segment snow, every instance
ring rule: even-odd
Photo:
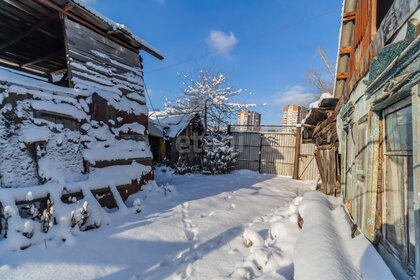
[[[120,140],[111,146],[107,147],[101,147],[86,149],[83,152],[84,159],[88,161],[93,164],[100,161],[126,160],[130,159],[145,158],[151,158],[152,155],[148,146],[145,142],[140,142],[129,140]]]
[[[85,142],[87,148],[83,150],[84,159],[93,164],[100,161],[126,160],[130,159],[147,158],[151,158],[152,154],[149,147],[145,141],[140,141],[121,139],[116,139],[120,132],[126,132],[130,131],[136,133],[144,131],[144,126],[140,124],[136,123],[125,124],[119,128],[110,129],[107,124],[91,121],[91,125],[84,125],[82,128],[88,133],[82,137]]]
[[[316,101],[310,104],[310,109],[317,109],[319,108],[319,104],[321,104],[324,99],[334,98],[332,94],[328,93],[322,93],[319,99],[319,100]]]
[[[117,200],[120,209],[114,212],[96,211],[91,222],[100,222],[101,228],[83,232],[76,227],[71,230],[62,230],[59,235],[45,234],[46,238],[37,238],[38,242],[25,250],[11,251],[12,247],[4,246],[6,240],[0,240],[0,279],[224,279],[299,279],[310,270],[316,272],[316,266],[327,260],[325,271],[333,270],[338,273],[334,279],[349,279],[340,277],[340,269],[351,268],[352,277],[363,275],[367,280],[373,274],[389,276],[385,267],[370,243],[360,237],[352,239],[345,234],[346,224],[340,204],[335,198],[328,198],[311,191],[312,182],[295,181],[288,177],[262,174],[246,170],[239,170],[227,175],[208,176],[196,174],[184,175],[173,175],[170,169],[160,168],[155,173],[157,184],[147,184],[143,191],[130,196],[124,205]],[[55,212],[69,212],[69,217],[61,219],[59,223],[69,223],[71,211],[78,222],[82,221],[84,209],[96,208],[94,199],[87,202],[80,201],[70,205],[54,205]],[[121,174],[116,165],[107,170],[101,170],[92,175],[91,184],[110,182],[108,176],[118,175],[122,179],[127,176],[133,178],[136,174]],[[36,231],[34,223],[22,224],[22,231]],[[325,244],[323,236],[328,236],[332,230],[338,238]],[[6,205],[5,212],[14,216],[17,210]],[[304,219],[303,230],[298,227],[298,212]],[[310,279],[330,279],[323,275],[319,277],[314,273]],[[319,228],[314,231],[317,223],[326,224],[328,228]],[[15,189],[25,197],[29,190]],[[31,189],[30,196],[37,198],[39,194]],[[44,190],[51,190],[53,186],[44,186]],[[20,235],[22,240],[13,241],[32,240]],[[331,267],[334,261],[338,263],[338,267]],[[325,258],[325,253],[333,253]],[[334,256],[341,256],[337,261]]]
[[[134,159],[152,158],[149,147],[143,138],[145,127],[137,122],[125,123],[118,127],[114,127],[115,123],[109,122],[112,126],[91,120],[91,116],[87,114],[92,100],[87,91],[71,89],[60,87],[20,75],[6,70],[0,69],[1,82],[0,87],[0,100],[5,103],[0,110],[0,169],[2,173],[0,177],[2,187],[23,188],[36,185],[46,180],[63,183],[67,181],[76,181],[84,177],[84,160],[94,164],[99,161],[127,160],[127,165]],[[137,115],[148,113],[147,107],[110,91],[109,103],[128,114],[133,113]],[[133,140],[119,139],[121,133],[134,135]],[[84,122],[81,128],[83,134],[76,127]],[[16,100],[13,106],[8,99]],[[102,96],[108,94],[103,90]],[[68,117],[63,120],[62,116]],[[119,118],[120,123],[124,120]]]
[[[44,141],[48,141],[51,131],[47,127],[29,126],[25,128],[24,128],[22,132],[22,140],[26,143],[30,143]]]
[[[332,94],[327,92],[326,93],[322,93],[319,100],[320,102],[324,100],[325,99],[334,98]]]
[[[318,279],[332,280],[339,279],[347,280],[366,279],[394,279],[390,271],[382,260],[378,255],[372,245],[362,236],[352,239],[350,226],[345,217],[346,213],[342,204],[339,198],[331,197],[325,195],[319,192],[313,191],[305,193],[302,202],[298,205],[299,213],[304,221],[303,227],[295,246],[294,252],[295,280]]]
[[[49,93],[58,92],[66,94],[73,97],[83,95],[83,92],[74,89],[57,86],[47,82],[41,81],[18,74],[6,69],[0,68],[0,76],[2,81],[6,81],[12,85],[17,85],[20,87],[31,88],[35,88]]]
[[[35,100],[31,102],[31,104],[32,108],[36,110],[56,113],[61,115],[65,115],[71,118],[72,118],[76,119],[80,121],[86,119],[87,119],[87,117],[86,113],[69,104],[57,104],[53,102],[49,101],[41,101]]]
[[[173,114],[168,111],[149,111],[149,118],[150,122],[153,127],[154,128],[148,132],[154,136],[158,136],[163,135],[163,131],[165,131],[165,136],[171,138],[175,138],[187,127],[190,122],[196,115],[195,113],[189,114]]]
[[[126,133],[130,132],[132,133],[136,133],[142,135],[144,134],[145,128],[144,126],[138,123],[128,123],[126,124],[125,124],[120,127],[116,128],[112,128],[112,132],[113,130],[114,134],[119,135],[121,132]]]
[[[311,103],[310,102],[310,106],[309,104],[310,109],[318,109],[319,107],[320,100],[319,102],[319,100]]]

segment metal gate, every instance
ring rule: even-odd
[[[236,152],[238,152],[237,162],[234,169],[247,169],[264,173],[288,176],[293,176],[295,168],[298,168],[298,179],[305,180],[314,180],[318,178],[318,170],[314,157],[315,147],[313,143],[305,144],[301,144],[298,157],[298,163],[296,163],[295,155],[297,148],[296,133],[292,132],[266,132],[244,131],[235,131],[231,132],[232,140],[231,140]]]

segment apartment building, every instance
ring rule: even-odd
[[[238,130],[257,131],[261,130],[261,114],[258,114],[260,113],[253,111],[245,110],[243,111],[239,111],[238,114],[238,120],[237,122],[238,126]]]
[[[295,126],[300,123],[305,117],[309,111],[307,108],[301,106],[295,105],[288,105],[284,107],[283,116],[282,127],[283,125],[283,130],[288,131],[296,131],[296,130]]]

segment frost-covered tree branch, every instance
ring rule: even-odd
[[[165,98],[165,108],[169,113],[178,114],[185,114],[198,113],[202,114],[203,118],[207,118],[207,123],[214,128],[218,128],[222,125],[226,125],[236,112],[255,105],[256,104],[243,104],[234,101],[242,91],[242,89],[234,89],[230,84],[230,77],[220,71],[205,66],[204,69],[199,69],[195,75],[180,75],[182,82],[182,90],[176,97],[174,101],[169,100]]]
[[[319,55],[325,66],[325,70],[321,69],[313,69],[305,71],[304,75],[307,77],[305,82],[311,84],[318,90],[319,94],[315,95],[316,98],[319,98],[322,93],[332,93],[333,91],[335,74],[334,73],[335,69],[330,66],[331,64],[328,59],[327,53],[322,47],[318,47],[317,54]]]

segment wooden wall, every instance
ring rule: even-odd
[[[65,21],[65,35],[69,74],[70,87],[86,90],[92,94],[96,93],[101,98],[95,98],[95,100],[102,103],[106,102],[108,106],[105,111],[101,111],[105,106],[97,106],[97,112],[91,112],[93,120],[104,121],[112,119],[117,127],[127,123],[131,123],[136,122],[142,124],[147,130],[147,108],[145,104],[144,87],[141,59],[138,53],[132,51],[71,20],[66,18]]]
[[[143,88],[143,82],[140,59],[139,55],[124,47],[77,23],[66,18],[65,23],[66,45],[68,53],[69,66],[71,77],[71,82],[73,87],[90,89],[92,87],[120,95],[135,92],[140,94],[144,99]]]
[[[112,136],[116,139],[108,139],[104,142],[97,139],[91,139],[96,145],[84,143],[86,151],[96,146],[115,153],[115,149],[126,149],[128,139],[137,142],[146,142],[145,136],[148,126],[148,111],[144,94],[144,86],[141,59],[138,53],[127,48],[66,17],[64,21],[64,32],[69,85],[71,87],[88,93],[85,103],[88,108],[89,122],[109,130],[110,134],[107,138]],[[131,151],[120,158],[117,154],[112,160],[104,156],[103,160],[99,155],[95,159],[95,163],[89,162],[88,170],[92,168],[101,168],[112,165],[127,165],[135,161],[147,166],[152,165],[151,154],[146,144],[146,149],[141,152],[135,150]],[[137,182],[136,186],[130,186],[124,189],[127,195],[139,190],[143,182]],[[82,130],[82,133],[89,133]],[[153,179],[153,174],[149,175]]]

